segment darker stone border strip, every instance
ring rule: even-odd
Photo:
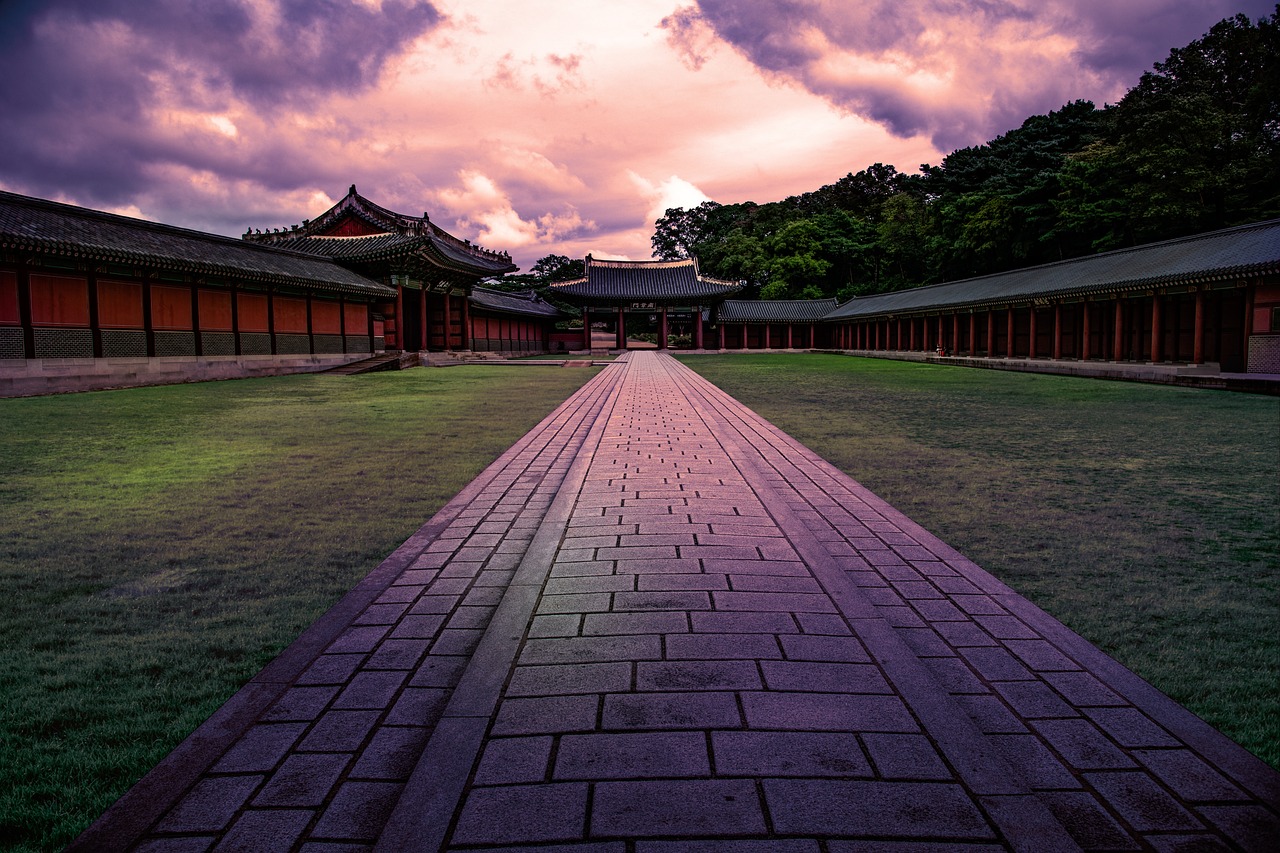
[[[609,367],[601,373],[615,383],[596,411],[590,428],[479,643],[450,698],[374,848],[376,853],[442,850],[480,754],[491,721],[565,531],[574,506],[623,385],[626,369]]]
[[[702,418],[802,559],[866,646],[906,704],[923,723],[925,732],[949,759],[964,785],[973,793],[1014,850],[1036,853],[1079,850],[1079,846],[1012,767],[996,753],[973,721],[936,680],[861,591],[852,582],[819,540],[815,539],[790,507],[785,497],[769,484],[765,466],[772,467],[762,452],[746,440],[745,432],[731,423],[725,410],[733,406],[746,411],[746,407],[726,395],[718,404],[707,391],[708,382],[671,358],[668,364],[677,366],[687,393],[702,397]]]
[[[242,736],[316,658],[361,612],[389,587],[433,539],[452,523],[473,499],[558,420],[584,404],[582,392],[605,380],[601,372],[545,417],[466,485],[422,526],[229,699],[67,846],[68,853],[127,849],[186,793],[225,751]]]

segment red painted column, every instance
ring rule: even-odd
[[[584,338],[584,347],[589,351],[591,350],[592,342],[590,324],[590,311],[589,307],[584,305],[582,309],[583,330]]]
[[[443,294],[443,337],[444,349],[447,351],[453,351],[451,330],[452,324],[452,303],[451,294],[447,292]],[[425,350],[429,345],[429,340],[424,346]],[[424,308],[426,292],[424,289]],[[424,340],[428,337],[424,332]]]
[[[704,335],[701,306],[694,305],[693,308],[693,319],[694,337],[693,344],[694,348],[700,350],[704,348]]]
[[[726,349],[726,342],[725,325],[723,321],[721,321],[718,326],[718,342],[720,351]]]
[[[931,344],[931,329],[928,317],[921,318],[922,330],[922,337],[923,351],[928,352],[934,348]]]
[[[744,322],[742,325],[742,332],[741,349],[745,350],[748,349],[748,332],[749,328],[748,324]]]
[[[619,306],[617,310],[617,317],[616,322],[617,326],[615,336],[615,347],[620,350],[626,349],[625,320],[625,310],[623,306]]]
[[[1037,349],[1037,312],[1035,304],[1031,305],[1030,319],[1029,342],[1029,353],[1028,358],[1036,358],[1038,354]]]
[[[1091,356],[1091,305],[1086,296],[1082,304],[1082,339],[1080,347],[1080,358],[1085,361],[1089,360]]]
[[[395,309],[396,331],[395,342],[398,348],[402,350],[408,349],[405,338],[404,322],[405,320],[403,285],[397,285]]]
[[[944,317],[940,314],[937,319],[937,344],[945,348],[946,344]]]
[[[668,337],[668,320],[667,305],[661,306],[658,350],[663,350],[667,349]]]
[[[1007,335],[1006,354],[1008,358],[1013,358],[1015,354],[1015,317],[1014,308],[1011,304],[1007,309]]]
[[[471,320],[469,310],[469,304],[470,300],[468,296],[464,296],[462,302],[462,320],[460,348],[464,350],[470,350],[472,337]]]
[[[1205,300],[1203,290],[1197,290],[1195,296],[1195,307],[1193,331],[1193,362],[1197,364],[1204,363],[1204,328]]]
[[[1162,350],[1162,297],[1157,293],[1153,293],[1152,300],[1152,326],[1150,356],[1152,364],[1161,362]]]
[[[788,322],[787,327],[787,334],[786,338],[787,344],[787,349],[793,349],[793,324]]]
[[[1117,362],[1121,361],[1123,356],[1123,308],[1121,299],[1118,296],[1115,301],[1114,324],[1113,360]]]
[[[987,314],[987,339],[986,356],[989,358],[995,358],[995,344],[994,309],[988,309]]]
[[[952,314],[952,345],[949,350],[953,356],[958,354],[960,350],[960,323],[959,314]]]
[[[767,350],[771,348],[770,331],[770,324],[765,323],[762,330],[763,338],[762,347]]]
[[[976,314],[971,312],[969,316],[969,342],[968,353],[971,357],[976,355]]]
[[[1061,303],[1054,303],[1054,326],[1053,359],[1060,360],[1062,356],[1062,338],[1061,307]]]

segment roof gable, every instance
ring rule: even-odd
[[[653,261],[598,260],[587,254],[585,261],[586,276],[581,279],[551,284],[557,294],[572,301],[589,303],[665,302],[670,303],[695,303],[719,301],[741,290],[744,283],[722,281],[701,276],[698,272],[696,260]]]

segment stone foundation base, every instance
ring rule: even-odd
[[[0,361],[0,397],[12,397],[250,377],[321,371],[368,357],[367,353],[342,354],[205,356],[81,358],[49,358]]]

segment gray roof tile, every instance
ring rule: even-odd
[[[683,304],[718,301],[741,290],[742,283],[720,281],[700,276],[695,261],[628,261],[596,260],[588,256],[586,260],[586,278],[552,285],[557,295],[571,302],[588,303],[662,302]]]
[[[527,316],[535,316],[556,319],[567,317],[562,311],[544,300],[533,290],[510,292],[505,292],[477,286],[472,289],[470,300],[474,307],[490,311]]]
[[[810,322],[822,319],[838,305],[836,298],[806,300],[727,300],[720,305],[717,317],[722,322]]]

